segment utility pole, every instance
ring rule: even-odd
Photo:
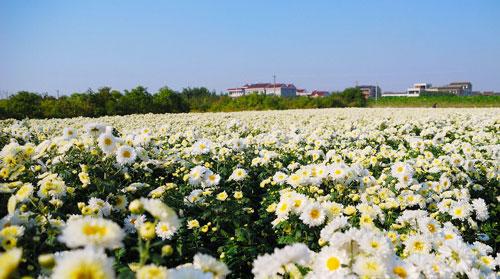
[[[379,85],[378,87],[378,82],[377,81],[376,86],[375,90],[376,88],[375,93],[375,100],[378,101],[378,91]]]
[[[56,90],[57,98],[58,100],[59,98],[59,90]]]

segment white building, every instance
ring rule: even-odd
[[[291,97],[296,96],[297,91],[296,87],[292,84],[288,84],[278,83],[275,84],[271,83],[258,83],[256,84],[248,84],[241,87],[235,88],[231,88],[227,89],[228,95],[231,97],[239,97],[248,94],[253,93],[269,95],[273,95],[285,97]]]
[[[416,97],[420,96],[420,92],[421,93],[428,90],[432,85],[428,83],[415,83],[412,88],[408,88],[405,96],[408,97]]]
[[[472,83],[467,81],[463,81],[465,82],[453,82],[445,86],[436,87],[432,87],[427,90],[427,91],[432,92],[445,92],[460,96],[468,96],[472,95]]]

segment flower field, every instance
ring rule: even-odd
[[[0,279],[27,276],[45,278],[452,278],[498,278],[499,245],[500,109],[332,109],[229,113],[141,115],[107,117],[13,121],[0,121]]]

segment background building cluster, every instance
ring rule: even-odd
[[[403,92],[385,92],[377,85],[356,85],[355,87],[361,90],[362,94],[366,98],[395,97],[417,97],[423,94],[436,95],[442,94],[460,96],[485,95],[498,95],[498,93],[488,91],[482,92],[476,91],[472,91],[472,83],[468,81],[461,81],[459,82],[452,82],[446,85],[438,86],[434,86],[430,83],[416,83],[405,91]],[[253,84],[246,84],[240,87],[230,88],[225,91],[227,95],[234,98],[253,93],[286,97],[302,96],[317,97],[324,97],[335,93],[322,90],[315,90],[309,91],[305,89],[298,89],[294,84],[278,83],[255,83]]]

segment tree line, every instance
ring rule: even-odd
[[[237,98],[232,98],[226,95],[219,95],[205,87],[185,88],[179,92],[173,90],[167,87],[160,88],[158,92],[152,93],[148,92],[147,87],[138,86],[130,90],[118,91],[108,87],[103,87],[95,91],[90,89],[85,92],[72,94],[68,96],[62,96],[58,98],[45,94],[25,91],[21,91],[5,99],[0,100],[0,119],[13,118],[17,119],[30,118],[60,118],[84,116],[89,117],[96,117],[110,115],[121,115],[151,113],[215,112],[224,111],[271,110],[340,107],[359,107],[366,106],[366,102],[360,90],[355,88],[348,88],[341,92],[334,92],[330,96],[318,98],[306,97],[294,97],[288,98],[258,94],[250,94]]]

